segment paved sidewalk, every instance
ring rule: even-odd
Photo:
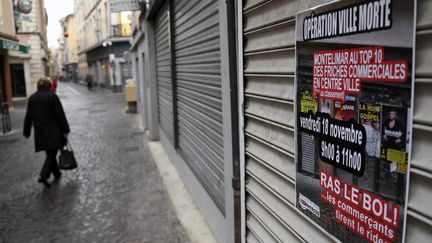
[[[27,140],[22,136],[22,122],[25,110],[25,104],[19,105],[11,112],[15,133],[5,136],[0,136],[0,242],[190,242],[177,217],[150,152],[144,134],[138,127],[136,115],[124,113],[123,95],[97,89],[90,92],[80,85],[60,83],[58,91],[71,126],[70,140],[75,151],[79,166],[77,170],[64,172],[60,182],[47,189],[36,182],[44,157],[43,153],[34,154],[33,136]]]

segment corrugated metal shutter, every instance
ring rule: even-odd
[[[160,126],[170,141],[174,143],[174,131],[173,108],[173,101],[172,96],[173,92],[172,87],[171,61],[171,57],[169,23],[169,19],[168,4],[166,3],[159,11],[159,12],[155,19],[155,33],[156,55],[156,70],[158,89],[158,96],[159,118]]]
[[[302,162],[300,166],[301,166],[301,171],[306,172],[311,174],[315,174],[316,170],[314,161],[317,161],[315,146],[311,146],[315,143],[314,137],[311,135],[304,133],[303,132],[301,139],[301,145],[302,143],[301,152]]]
[[[407,242],[430,242],[432,235],[432,208],[431,204],[432,198],[432,169],[431,165],[432,159],[432,113],[429,111],[432,106],[432,17],[431,13],[432,9],[432,1],[428,0],[418,0],[417,15],[416,66],[416,79],[415,88],[413,142],[410,180],[410,188],[408,204],[409,209],[408,213],[407,230]]]
[[[174,2],[175,44],[178,117],[179,145],[180,152],[191,169],[202,184],[220,210],[224,213],[224,188],[223,137],[222,116],[221,72],[220,59],[219,21],[218,8],[218,0],[180,0]]]
[[[125,84],[126,80],[128,79],[132,79],[133,77],[133,67],[132,62],[122,62],[124,63],[120,63],[121,71],[121,84]]]
[[[245,115],[246,187],[246,241],[251,242],[332,242],[332,240],[301,215],[295,207],[295,177],[293,125],[294,121],[293,104],[294,100],[295,40],[295,13],[329,1],[310,0],[306,1],[294,0],[246,0],[243,5],[244,57]],[[430,110],[432,106],[432,17],[432,0],[418,0],[418,21],[416,61],[416,78],[413,147],[407,233],[407,242],[429,242],[432,235],[432,171],[431,167],[432,149],[432,116]]]

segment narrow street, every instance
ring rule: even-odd
[[[11,113],[14,133],[6,136],[0,136],[0,242],[189,242],[188,237],[179,222],[147,145],[147,137],[139,128],[136,114],[126,114],[123,93],[112,93],[108,90],[98,89],[89,92],[85,86],[71,83],[60,83],[57,92],[63,104],[71,129],[70,140],[79,164],[78,168],[72,171],[64,171],[60,182],[54,182],[51,188],[46,189],[36,181],[45,157],[44,153],[34,153],[33,130],[30,139],[26,140],[22,135],[22,126],[25,110],[25,102],[17,102],[14,109]]]

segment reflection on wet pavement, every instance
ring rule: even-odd
[[[45,190],[36,180],[45,157],[42,153],[34,154],[33,139],[26,140],[22,136],[22,121],[25,110],[25,104],[18,104],[12,112],[14,134],[0,137],[0,242],[185,242],[189,241],[175,214],[170,201],[149,151],[144,133],[138,127],[135,115],[124,113],[123,94],[114,94],[101,90],[87,91],[84,86],[62,83],[58,91],[71,126],[70,140],[75,151],[79,166],[77,170],[63,172],[63,177],[50,188]]]

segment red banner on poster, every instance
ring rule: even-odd
[[[361,81],[390,82],[405,82],[408,77],[408,64],[405,60],[385,61],[384,47],[366,47],[364,48],[358,48],[342,50],[318,51],[313,53],[313,95],[321,98],[325,98],[334,100],[345,101],[346,94],[359,94],[361,90]]]

